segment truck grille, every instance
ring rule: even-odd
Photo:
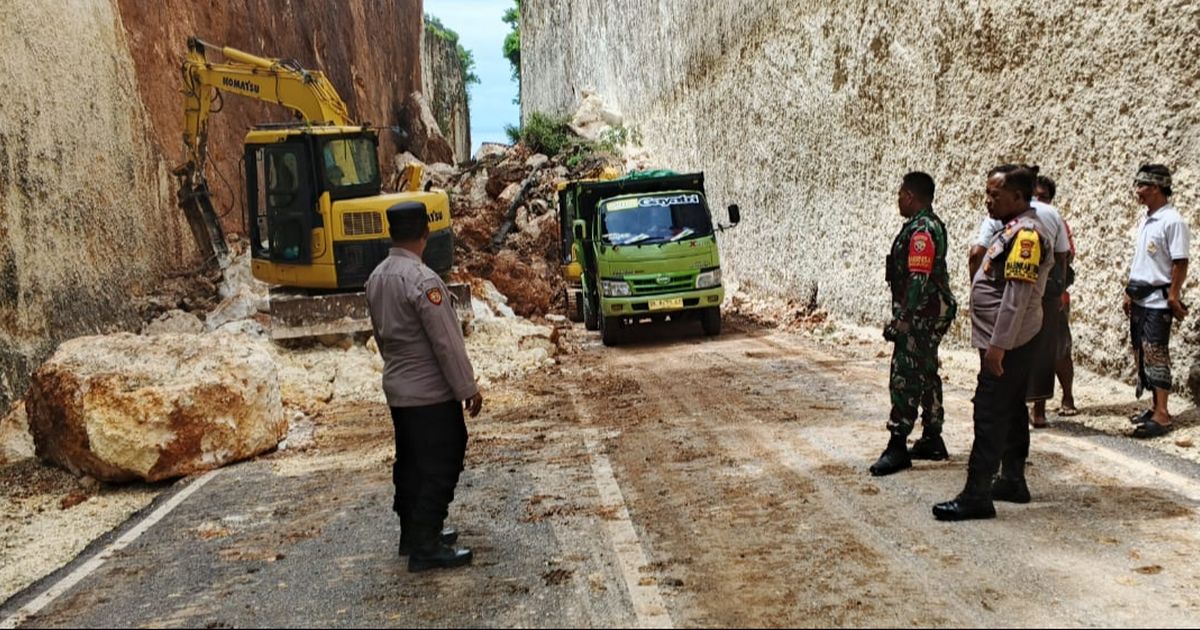
[[[376,212],[348,212],[343,215],[343,233],[348,236],[380,235],[383,231],[381,215]]]
[[[696,273],[691,271],[683,273],[627,277],[624,279],[630,284],[633,295],[654,295],[694,290]],[[665,278],[665,282],[660,279]]]

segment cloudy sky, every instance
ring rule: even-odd
[[[503,128],[507,125],[517,125],[519,118],[519,106],[514,102],[518,91],[516,81],[512,79],[511,66],[502,54],[503,41],[509,28],[501,19],[505,10],[513,4],[512,0],[424,0],[425,12],[440,19],[445,26],[457,32],[464,47],[472,52],[476,63],[476,73],[482,82],[469,88],[472,150],[476,150],[482,142],[509,142]]]

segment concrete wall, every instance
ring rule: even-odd
[[[821,306],[842,317],[870,324],[883,323],[888,311],[882,260],[899,222],[894,199],[901,174],[912,169],[928,170],[940,185],[935,206],[950,227],[950,266],[960,303],[967,303],[965,251],[983,213],[984,172],[992,165],[1013,160],[1037,163],[1059,182],[1059,202],[1079,241],[1074,324],[1077,360],[1112,373],[1127,371],[1126,324],[1119,308],[1139,209],[1132,195],[1131,179],[1141,161],[1167,162],[1176,171],[1175,203],[1200,232],[1200,108],[1193,103],[1200,71],[1200,5],[1180,0],[1145,3],[1130,0],[1048,3],[954,0],[811,2],[788,0],[568,0],[525,0],[522,18],[522,111],[568,112],[588,88],[622,111],[668,168],[707,171],[714,206],[737,202],[743,207],[744,224],[722,239],[729,270],[744,283],[774,292],[806,296],[815,284]],[[1182,384],[1197,361],[1200,310],[1178,332],[1174,344],[1176,380]],[[1184,300],[1200,305],[1195,270]],[[968,320],[961,315],[954,340],[965,344]]]
[[[470,123],[464,69],[457,53],[456,45],[431,33],[428,28],[422,31],[421,63],[422,91],[429,103],[442,133],[453,148],[455,162],[462,162],[471,159]]]

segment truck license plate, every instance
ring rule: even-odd
[[[649,310],[683,309],[683,298],[672,298],[674,299],[650,300],[648,303]]]

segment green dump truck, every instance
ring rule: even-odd
[[[736,225],[740,219],[737,205],[728,206],[730,225],[713,224],[705,194],[703,173],[679,175],[665,170],[608,179],[572,181],[560,187],[559,198],[563,272],[568,285],[568,315],[583,320],[588,330],[599,330],[605,346],[619,343],[622,329],[648,319],[654,321],[699,319],[706,335],[719,335],[721,327],[721,306],[724,296],[716,233]]]

